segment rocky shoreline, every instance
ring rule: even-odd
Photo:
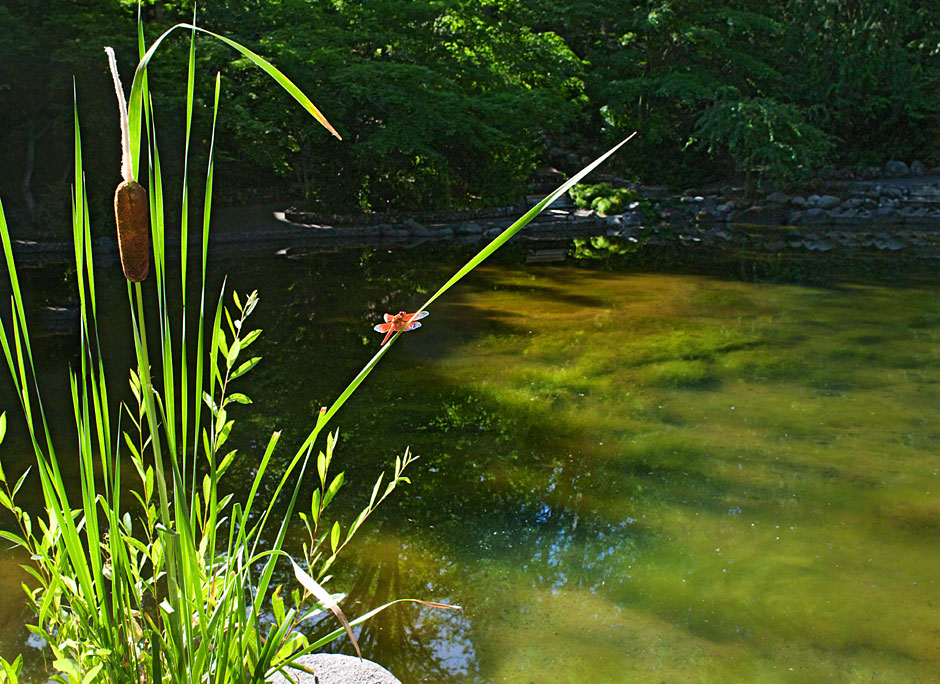
[[[567,195],[560,198],[523,230],[517,238],[539,240],[601,235],[636,242],[776,252],[794,250],[824,252],[840,249],[890,251],[917,249],[940,254],[940,168],[928,175],[912,176],[909,167],[900,162],[889,162],[877,178],[846,178],[844,173],[831,180],[816,179],[806,186],[814,192],[796,193],[771,192],[758,201],[745,201],[740,188],[726,186],[712,192],[689,190],[677,197],[660,194],[658,198],[632,204],[621,214],[603,217],[590,210],[575,208]],[[524,204],[478,210],[416,213],[407,217],[392,215],[326,215],[270,205],[219,208],[214,212],[211,248],[217,252],[271,251],[287,257],[323,246],[411,246],[435,240],[471,245],[494,238],[542,198],[531,195]],[[13,249],[27,261],[56,261],[71,259],[72,247],[68,243],[16,240]],[[96,238],[95,251],[102,262],[116,257],[116,243],[111,237]]]

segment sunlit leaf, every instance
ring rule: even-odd
[[[324,494],[322,508],[326,508],[330,502],[342,485],[344,480],[344,474],[342,471],[333,479],[329,487]]]
[[[330,540],[332,552],[335,553],[337,549],[340,537],[341,531],[340,526],[337,520],[332,527]]]
[[[11,496],[15,497],[25,480],[31,470],[31,466],[29,466],[20,477],[11,492]]]
[[[225,398],[224,403],[226,405],[233,402],[245,405],[253,403],[249,397],[242,393],[233,393]]]
[[[253,358],[243,363],[230,375],[230,379],[235,379],[243,375],[252,369],[261,359],[261,357],[253,357]]]
[[[261,334],[263,329],[256,329],[249,332],[241,342],[241,349],[244,349],[257,339]]]

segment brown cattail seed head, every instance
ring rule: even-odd
[[[118,245],[123,272],[128,281],[141,283],[149,274],[149,206],[145,189],[134,180],[121,182],[117,187],[114,200]]]

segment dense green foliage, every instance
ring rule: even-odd
[[[570,174],[603,147],[637,129],[641,135],[617,162],[616,172],[627,178],[684,186],[735,172],[757,171],[776,183],[809,168],[879,164],[891,158],[940,163],[934,144],[940,131],[940,5],[930,0],[788,0],[779,4],[744,0],[640,1],[600,0],[206,0],[197,7],[197,22],[211,30],[224,30],[281,64],[293,80],[330,106],[326,112],[346,141],[327,138],[242,58],[215,44],[201,50],[199,68],[207,74],[222,70],[226,116],[220,123],[225,149],[238,151],[219,165],[227,187],[242,189],[229,200],[287,199],[329,211],[387,210],[502,203],[518,199],[537,166],[553,166]],[[121,36],[133,35],[137,1],[6,0],[0,8],[0,190],[41,222],[52,192],[68,182],[60,161],[69,147],[68,115],[73,73],[92,129],[106,131],[117,124],[106,104],[111,93],[101,46],[113,43],[123,69],[129,69],[134,46]],[[193,16],[194,0],[146,0],[144,11],[149,34]],[[88,141],[97,151],[90,170],[117,174],[119,152],[111,137]],[[182,100],[166,99],[154,103],[167,137],[182,136]],[[186,55],[182,48],[168,51],[152,66],[154,80],[178,67]]]
[[[613,187],[608,183],[600,183],[598,184],[586,184],[574,186],[569,192],[575,206],[584,209],[591,209],[603,216],[623,213],[633,201],[639,204],[640,196],[638,192],[629,188]]]

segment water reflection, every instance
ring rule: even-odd
[[[347,523],[361,507],[379,470],[407,446],[420,456],[409,486],[380,511],[333,581],[335,590],[348,590],[347,613],[359,614],[391,598],[409,596],[460,604],[459,614],[409,605],[394,607],[361,629],[362,650],[406,682],[844,681],[846,671],[858,678],[929,680],[940,664],[935,646],[940,614],[937,472],[940,315],[936,279],[884,285],[817,272],[812,286],[617,269],[615,259],[597,259],[600,268],[522,264],[524,253],[518,249],[464,283],[415,333],[404,337],[337,418],[342,435],[336,462],[346,470],[347,486],[335,503]],[[284,428],[282,462],[287,461],[319,407],[336,395],[379,345],[371,326],[383,311],[411,310],[452,271],[449,255],[430,251],[405,257],[384,252],[305,255],[301,260],[243,259],[220,264],[240,291],[260,289],[257,324],[266,331],[256,344],[264,358],[245,389],[256,402],[239,417],[232,439],[246,457],[230,471],[231,483],[247,480],[271,430]],[[21,647],[12,627],[1,636],[4,655]],[[69,358],[69,343],[50,339],[50,357]],[[125,383],[118,347],[114,384]]]

